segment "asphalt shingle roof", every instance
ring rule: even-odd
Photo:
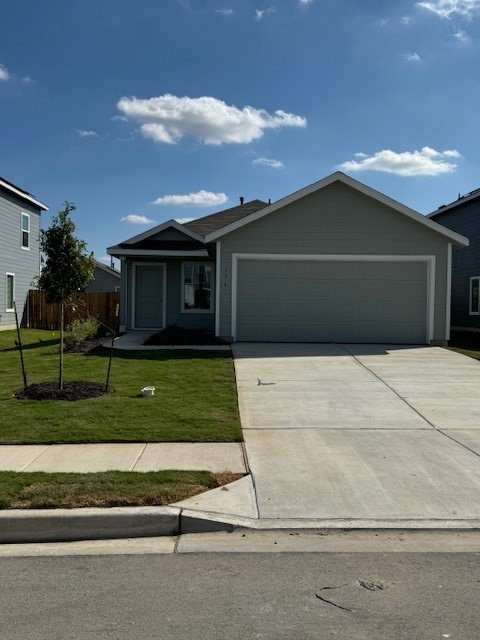
[[[206,216],[184,224],[185,227],[203,236],[225,227],[232,223],[260,210],[268,206],[269,204],[257,199],[246,203]]]

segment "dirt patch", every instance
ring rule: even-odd
[[[71,381],[63,383],[63,389],[58,389],[58,382],[50,382],[34,383],[14,395],[19,399],[44,400],[55,400],[76,401],[90,398],[99,397],[106,394],[104,385],[96,382],[84,381]]]

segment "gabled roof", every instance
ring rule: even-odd
[[[110,275],[120,278],[121,277],[121,273],[117,270],[97,260],[95,260],[95,267],[100,269],[104,271]]]
[[[470,201],[480,198],[480,189],[477,189],[462,196],[459,196],[457,200],[449,204],[440,206],[437,210],[427,215],[428,218],[434,218],[438,215],[451,210]]]
[[[423,215],[346,175],[341,172],[335,172],[325,178],[258,210],[227,225],[208,233],[205,237],[205,242],[212,242],[231,232],[268,215],[296,201],[337,182],[342,183],[363,194],[383,204],[418,223],[444,236],[457,245],[468,246],[469,242],[467,238],[446,228]]]
[[[34,205],[40,209],[48,212],[48,207],[35,199],[32,195],[10,182],[0,177],[0,187],[6,191],[12,193],[21,199]]]
[[[229,225],[268,206],[269,204],[257,199],[210,215],[196,219],[184,225],[183,226],[203,236],[205,236]]]
[[[182,257],[186,256],[193,257],[208,257],[208,252],[205,250],[204,237],[189,229],[174,220],[169,220],[155,227],[128,239],[115,246],[108,247],[106,252],[110,255],[119,256],[175,256]],[[185,240],[157,240],[153,238],[168,228],[173,228],[180,232],[185,236]]]
[[[165,222],[144,232],[134,236],[122,242],[121,245],[131,245],[136,244],[141,241],[146,240],[169,228],[173,228],[195,240],[203,241],[203,239],[194,231],[189,229],[172,219]]]

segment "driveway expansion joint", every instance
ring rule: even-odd
[[[437,427],[429,420],[400,394],[394,389],[377,374],[361,361],[343,345],[337,345],[352,357],[365,369],[373,375],[400,399],[432,427],[436,431],[478,457],[480,457],[480,454],[466,445],[445,432],[441,429]]]

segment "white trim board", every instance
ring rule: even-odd
[[[48,211],[48,207],[35,199],[29,194],[0,179],[0,185],[3,189],[12,193],[16,195],[20,198],[33,204],[41,209],[41,210]]]
[[[131,290],[132,294],[131,303],[131,322],[132,330],[156,330],[165,328],[166,324],[166,311],[167,289],[167,267],[166,263],[157,262],[132,262],[131,281]],[[136,297],[135,299],[136,291],[135,292],[136,284],[136,268],[139,266],[158,266],[163,268],[163,294],[162,317],[162,327],[145,327],[137,328],[135,322],[135,311]]]
[[[446,294],[446,324],[445,339],[448,341],[450,338],[451,312],[451,289],[452,267],[452,244],[448,243],[447,249],[446,280],[446,285],[447,289]]]
[[[237,324],[237,300],[238,278],[238,261],[242,260],[303,261],[342,262],[423,262],[427,263],[426,342],[433,341],[434,329],[435,291],[436,255],[370,255],[360,254],[356,255],[344,254],[252,254],[232,253],[231,314],[231,333],[232,341],[236,342]]]
[[[205,242],[212,242],[225,235],[274,212],[300,199],[324,188],[336,182],[340,182],[404,215],[418,223],[434,231],[451,240],[455,245],[468,246],[470,241],[463,236],[446,228],[423,215],[346,175],[341,172],[335,172],[329,176],[292,194],[285,197],[266,207],[205,236]]]
[[[139,257],[193,257],[197,258],[209,257],[208,251],[205,249],[201,249],[189,251],[159,250],[150,250],[130,249],[126,249],[119,247],[111,247],[106,250],[108,254],[121,259],[128,256]]]
[[[220,291],[221,269],[221,241],[219,240],[216,244],[215,276],[215,336],[219,338],[220,332]]]

